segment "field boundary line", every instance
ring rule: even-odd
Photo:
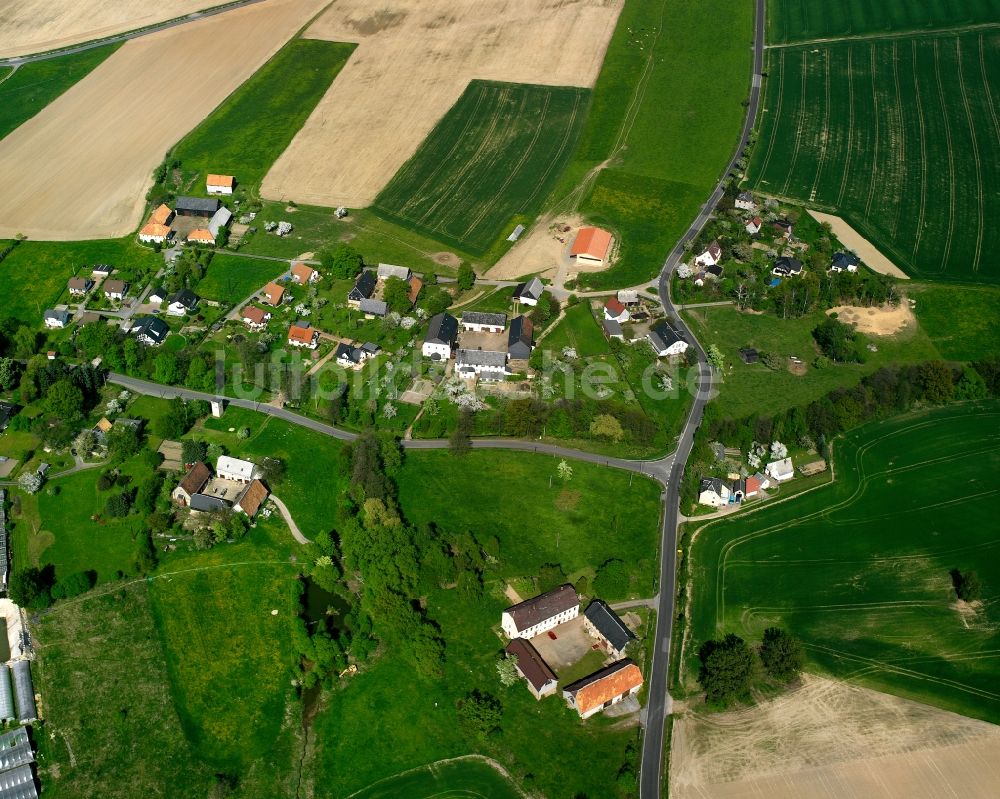
[[[772,117],[774,123],[771,127],[771,135],[768,142],[768,146],[764,160],[761,165],[759,181],[764,181],[768,166],[772,155],[776,137],[777,129],[777,122],[780,118],[784,94],[783,89],[785,66],[784,52],[779,53],[778,82],[778,100],[777,105]],[[770,111],[766,107],[764,111]]]
[[[817,161],[817,168],[809,198],[810,203],[814,202],[826,158],[829,141],[829,125],[831,101],[830,80],[830,64],[832,57],[830,50],[826,48],[823,52],[824,60],[824,106],[822,126],[820,137],[820,152]]]
[[[926,211],[927,183],[928,176],[926,134],[924,115],[918,76],[917,42],[915,38],[911,43],[912,65],[912,72],[914,88],[915,106],[920,136],[920,202],[912,255],[915,260],[923,234]]]
[[[893,40],[892,49],[892,63],[895,92],[895,117],[898,121],[899,127],[899,144],[896,162],[900,172],[898,184],[901,190],[907,183],[906,132],[906,126],[903,119],[902,110],[902,102],[898,66],[898,40]],[[895,239],[897,234],[899,218],[901,213],[902,203],[894,202],[895,209],[890,228],[890,238]]]
[[[801,145],[802,130],[806,123],[807,108],[808,62],[807,52],[802,52],[800,87],[800,97],[796,123],[795,139],[791,158],[786,169],[785,181],[782,188],[783,193],[787,192],[790,181],[796,165]]]
[[[970,25],[947,27],[935,29],[914,29],[902,31],[882,32],[876,32],[868,34],[856,34],[817,38],[792,42],[777,43],[764,45],[765,49],[778,50],[822,44],[833,44],[843,42],[862,41],[874,39],[895,39],[915,37],[945,36],[951,34],[957,34],[979,30],[991,30],[1000,29],[1000,23],[990,22]]]
[[[987,72],[985,64],[983,37],[981,33],[978,38],[979,48],[979,59],[984,88],[984,93],[987,104],[993,123],[995,136],[1000,140],[1000,123],[998,121]]]
[[[513,789],[524,799],[532,799],[517,783],[506,769],[499,763],[491,758],[476,754],[468,754],[460,756],[438,760],[402,771],[376,781],[348,795],[343,799],[352,799],[364,793],[381,784],[395,779],[426,770],[436,775],[434,768],[440,765],[470,761],[484,763],[495,770],[508,781]]]
[[[848,126],[846,155],[841,183],[835,205],[836,209],[842,207],[842,199],[847,186],[852,154],[852,144],[854,136],[854,124],[855,118],[854,103],[853,69],[852,65],[854,48],[848,47],[847,61],[848,91]]]
[[[985,221],[983,198],[983,185],[982,168],[977,137],[964,79],[961,40],[956,36],[955,41],[957,64],[958,80],[971,139],[973,156],[975,164],[976,178],[977,222],[978,220],[976,243],[972,265],[972,271],[978,272],[981,255]]]
[[[939,40],[935,39],[934,44],[934,62],[939,101],[942,115],[948,156],[949,178],[948,182],[949,200],[949,207],[948,230],[941,262],[937,273],[945,272],[950,254],[951,244],[954,231],[956,211],[956,192],[954,154],[948,111],[945,102],[945,93],[941,73]]]
[[[865,206],[865,217],[870,219],[870,210],[875,194],[875,190],[878,183],[879,170],[878,166],[879,148],[879,136],[880,132],[876,50],[875,43],[870,43],[870,67],[872,92],[874,129],[873,136],[873,152],[871,161],[872,169],[871,178],[869,182],[869,190]]]
[[[608,158],[615,157],[626,144],[646,91],[647,86],[655,64],[655,57],[656,46],[662,33],[667,0],[662,0],[660,7],[660,14],[656,30],[656,34],[650,46],[650,52],[636,86],[636,90],[630,102],[622,121],[622,125]]]

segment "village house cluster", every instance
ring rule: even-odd
[[[269,495],[269,491],[259,477],[259,470],[254,463],[228,456],[219,456],[214,475],[204,462],[194,463],[172,493],[172,499],[179,507],[188,508],[195,513],[208,513],[221,510],[233,510],[253,519]]]
[[[164,245],[176,241],[199,245],[215,246],[219,233],[228,228],[233,214],[219,199],[178,196],[173,209],[164,203],[154,210],[138,233],[139,240],[145,243]],[[206,194],[231,196],[236,182],[234,176],[209,174],[206,178]]]

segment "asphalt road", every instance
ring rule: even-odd
[[[699,235],[725,191],[724,183],[746,145],[755,121],[760,103],[764,46],[765,0],[756,0],[753,64],[751,84],[746,116],[738,145],[715,189],[687,231],[670,252],[661,271],[658,289],[661,304],[677,321],[678,330],[695,349],[699,363],[699,378],[696,396],[673,458],[666,493],[661,545],[661,562],[655,640],[648,684],[649,688],[640,772],[640,799],[659,799],[665,794],[663,784],[664,730],[668,706],[668,682],[671,646],[675,613],[677,534],[680,484],[686,462],[692,449],[694,434],[701,422],[705,406],[712,395],[713,377],[704,349],[680,318],[670,296],[670,277],[682,258],[685,245]]]

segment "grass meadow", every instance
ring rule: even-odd
[[[558,354],[566,347],[574,348],[580,357],[597,356],[610,354],[610,348],[597,319],[591,310],[589,302],[583,301],[567,309],[563,319],[541,341],[539,346]]]
[[[267,171],[295,136],[354,50],[355,44],[329,42],[315,39],[294,39],[285,46],[174,148],[173,156],[181,161],[185,173],[196,171],[200,177],[209,173],[234,175],[239,183],[255,192]],[[194,184],[194,193],[205,193],[204,181],[199,178]]]
[[[998,491],[993,475],[1000,466],[1000,404],[992,402],[927,410],[861,428],[835,441],[836,482],[786,501],[765,505],[760,510],[697,526],[690,554],[691,628],[682,657],[682,684],[694,691],[698,648],[703,641],[731,631],[757,641],[765,627],[777,625],[790,629],[804,644],[810,669],[989,721],[1000,722],[1000,631],[997,599],[1000,594],[1000,531],[993,521]],[[982,602],[959,608],[948,572],[954,568],[977,571],[983,584]]]
[[[199,283],[197,289],[199,295],[212,300],[233,304],[241,301],[263,287],[269,282],[287,272],[287,264],[253,259],[219,253],[214,256],[205,276]]]
[[[404,796],[410,799],[431,799],[435,797],[448,796],[457,799],[464,797],[489,797],[493,799],[522,799],[523,794],[492,766],[485,762],[473,759],[437,764],[409,772],[380,782],[353,795],[350,799],[397,799]]]
[[[950,285],[937,283],[907,285],[907,295],[917,301],[915,312],[919,322],[930,338],[943,358],[961,360],[973,360],[997,354],[1000,350],[1000,327],[996,324],[1000,316],[1000,287],[989,286]]]
[[[590,92],[586,89],[513,84],[475,80],[431,132],[411,159],[402,167],[375,200],[374,208],[388,219],[480,255],[509,233],[515,222],[531,222],[571,154],[588,108]]]
[[[834,4],[817,0],[777,0],[768,5],[768,24],[767,39],[769,43],[786,43],[826,37],[857,36],[885,33],[996,22],[1000,15],[1000,3],[995,0],[963,0],[959,3],[941,2],[908,2],[904,0],[888,0],[878,3],[872,3],[865,0],[847,0]]]
[[[120,44],[112,44],[53,59],[37,61],[23,65],[7,78],[0,80],[0,139],[37,114],[59,96],[87,75],[120,47]]]
[[[1000,161],[995,156],[1000,124],[992,78],[1000,68],[1000,34],[993,29],[962,33],[836,42],[771,50],[759,138],[748,174],[749,185],[762,192],[801,201],[839,214],[902,268],[915,277],[986,283],[1000,283],[1000,269],[992,255],[1000,245],[1000,233],[992,221],[1000,212],[1000,196],[993,188],[1000,179]]]

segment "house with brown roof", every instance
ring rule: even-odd
[[[105,280],[103,287],[103,291],[106,298],[114,300],[123,300],[127,293],[128,288],[128,284],[124,281],[116,279]]]
[[[321,276],[319,272],[303,263],[294,263],[291,268],[291,276],[293,281],[300,285],[307,285],[319,281]]]
[[[259,332],[265,329],[272,316],[271,313],[252,305],[246,305],[241,312],[241,321],[251,330],[255,332]]]
[[[209,468],[201,461],[195,463],[181,482],[172,492],[172,500],[182,507],[190,506],[192,496],[200,493],[208,482],[211,476]]]
[[[161,204],[158,208],[153,211],[148,219],[148,223],[162,225],[169,225],[174,217],[174,211],[167,204]]]
[[[206,178],[206,190],[208,194],[232,195],[236,178],[232,176],[224,175],[208,174]]]
[[[138,236],[139,240],[146,243],[164,243],[171,234],[171,229],[167,225],[149,222],[140,229]]]
[[[94,287],[94,280],[87,278],[73,277],[68,282],[68,290],[71,296],[84,296]]]
[[[502,612],[501,627],[509,639],[520,638],[530,639],[579,616],[579,598],[572,585],[565,584],[552,590],[508,608]]]
[[[515,638],[506,646],[505,651],[508,658],[516,658],[516,670],[525,681],[532,694],[537,700],[555,693],[557,689],[557,677],[532,644],[524,638]]]
[[[570,250],[570,257],[578,261],[593,265],[603,265],[610,249],[612,238],[610,233],[602,229],[590,226],[579,229]]]
[[[423,281],[414,275],[408,280],[409,290],[408,298],[411,306],[415,304],[423,286]]]
[[[271,282],[264,287],[263,292],[267,304],[277,307],[282,303],[285,291],[284,288],[273,282]]]
[[[246,488],[234,505],[234,509],[245,514],[252,519],[256,514],[266,499],[269,492],[262,482],[258,479],[254,479]]]
[[[186,241],[190,244],[195,244],[210,245],[214,246],[215,242],[215,238],[209,230],[202,228],[198,228],[191,231],[188,235]]]
[[[705,250],[694,259],[694,263],[699,266],[705,267],[718,265],[722,258],[722,250],[718,241],[712,241]]]
[[[604,316],[605,320],[615,321],[620,324],[629,320],[630,314],[624,304],[615,297],[611,297],[606,302],[604,306]]]
[[[639,691],[643,684],[642,672],[631,659],[626,658],[601,669],[586,677],[566,687],[563,691],[563,696],[570,708],[576,710],[582,719],[586,719],[606,709]]]
[[[290,346],[315,350],[318,346],[320,333],[317,329],[313,328],[306,322],[299,322],[290,326],[287,339]]]

